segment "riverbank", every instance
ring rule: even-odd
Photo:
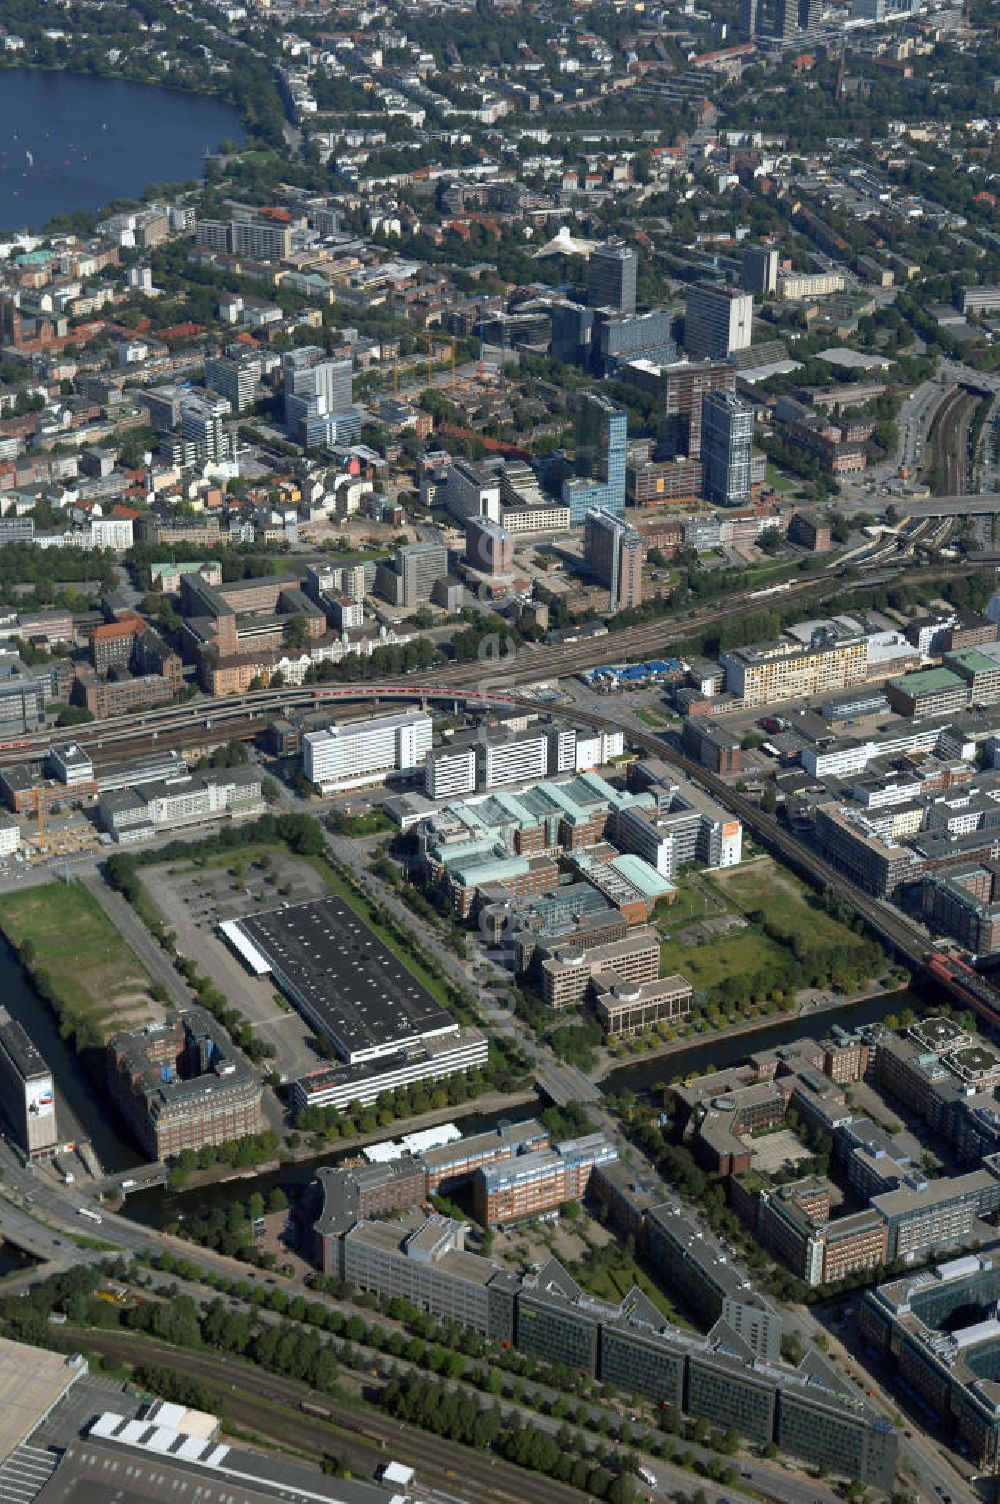
[[[836,1007],[751,1023],[726,1034],[679,1042],[666,1054],[649,1055],[636,1062],[617,1066],[601,1078],[600,1087],[605,1096],[630,1092],[639,1095],[652,1091],[667,1078],[703,1075],[713,1068],[719,1069],[742,1063],[751,1050],[770,1049],[828,1032],[836,1025],[847,1030],[882,1021],[887,1015],[911,1009],[916,1012],[926,1011],[927,1003],[907,987],[860,997],[854,1001],[839,1000]],[[674,1064],[668,1075],[664,1067],[665,1061]]]
[[[315,1147],[315,1139],[297,1149],[288,1149],[279,1157],[258,1166],[238,1168],[224,1165],[213,1166],[201,1171],[193,1171],[181,1186],[170,1187],[178,1194],[260,1177],[278,1172],[283,1168],[328,1161],[332,1152],[339,1156],[360,1153],[367,1147],[442,1123],[460,1120],[467,1117],[513,1111],[527,1104],[538,1106],[537,1094],[530,1091],[507,1094],[493,1090],[474,1100],[399,1119],[368,1133],[359,1134],[346,1140],[330,1139],[325,1149]]]
[[[304,1192],[315,1179],[315,1169],[361,1155],[366,1147],[444,1122],[462,1122],[465,1136],[487,1131],[504,1119],[536,1115],[543,1105],[532,1090],[509,1094],[494,1091],[470,1102],[399,1120],[371,1133],[359,1135],[348,1140],[333,1140],[318,1150],[312,1140],[266,1166],[237,1169],[224,1165],[193,1173],[183,1187],[158,1186],[136,1191],[119,1204],[122,1215],[141,1224],[160,1228],[192,1214],[245,1200],[255,1191],[267,1192],[278,1185],[292,1198]]]
[[[847,997],[831,997],[822,1006],[804,1007],[800,1006],[793,1012],[748,1020],[725,1029],[700,1033],[666,1043],[661,1047],[644,1051],[633,1060],[623,1060],[610,1056],[600,1064],[591,1077],[598,1085],[615,1071],[685,1053],[698,1046],[711,1046],[713,1042],[737,1039],[743,1036],[803,1020],[823,1019],[824,1014],[850,1008],[873,1000],[890,999],[909,992],[906,984],[898,984],[888,990],[880,987],[863,989]]]

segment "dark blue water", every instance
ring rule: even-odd
[[[204,153],[216,150],[223,139],[243,140],[236,111],[214,99],[147,86],[88,76],[17,69],[0,72],[0,230],[39,229],[54,215],[102,208],[115,198],[138,197],[150,183],[175,182],[201,176]]]

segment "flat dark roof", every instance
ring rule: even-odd
[[[329,897],[246,918],[238,923],[246,936],[321,1022],[348,1060],[363,1052],[386,1053],[455,1027],[454,1021],[342,897]]]
[[[4,1007],[0,1004],[0,1046],[10,1059],[17,1072],[24,1081],[40,1076],[50,1074],[49,1068],[41,1054],[35,1046],[18,1020],[12,1018]]]

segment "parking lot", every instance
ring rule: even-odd
[[[177,934],[179,950],[191,959],[244,1015],[257,1036],[273,1044],[277,1052],[271,1065],[283,1080],[293,1079],[322,1064],[322,1058],[308,1025],[282,997],[270,977],[253,978],[216,930],[221,922],[321,897],[325,891],[322,879],[309,865],[278,851],[251,853],[236,851],[230,856],[199,865],[175,862],[145,869],[142,879],[163,922]]]

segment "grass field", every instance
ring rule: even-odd
[[[766,967],[777,963],[782,957],[781,948],[767,937],[750,931],[741,930],[724,936],[716,936],[704,944],[686,945],[668,941],[661,953],[661,972],[668,974],[679,972],[697,989],[712,988],[741,973],[751,975]]]
[[[648,725],[656,729],[660,729],[674,724],[677,718],[654,706],[645,706],[635,711],[636,717]]]
[[[0,896],[0,929],[19,952],[27,948],[22,958],[32,975],[46,977],[54,1004],[64,1024],[83,1024],[102,1039],[121,1028],[134,1027],[150,1018],[150,976],[86,887],[79,882],[48,884]]]
[[[744,866],[681,880],[681,890],[673,905],[663,909],[657,920],[665,941],[661,956],[661,971],[665,974],[680,972],[698,989],[712,988],[741,973],[749,975],[781,961],[785,950],[781,944],[758,931],[736,930],[690,946],[671,938],[678,930],[724,911],[746,914],[761,909],[768,920],[791,939],[798,937],[815,947],[832,944],[861,949],[865,940],[823,911],[806,888],[767,857]]]
[[[813,943],[863,944],[862,939],[822,909],[809,890],[790,873],[780,868],[768,857],[747,866],[714,872],[709,881],[724,897],[732,908],[745,913],[762,908],[768,919],[785,931]]]

